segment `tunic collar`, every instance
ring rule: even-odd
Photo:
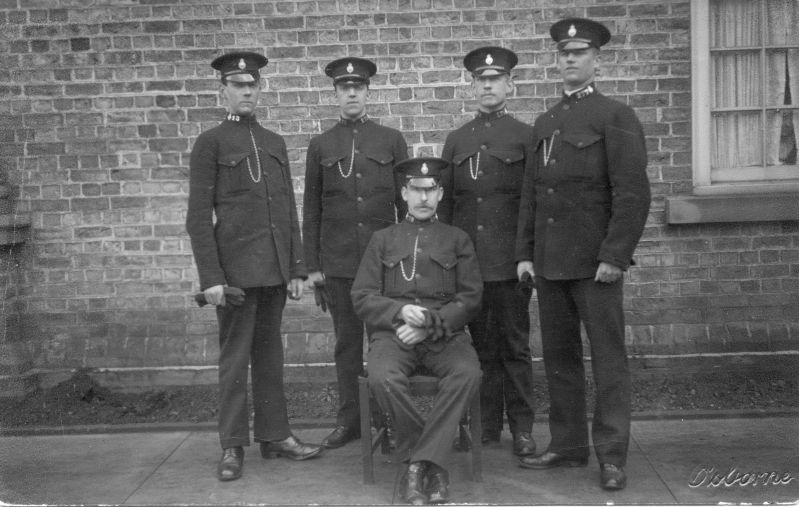
[[[245,115],[238,115],[231,113],[226,113],[225,120],[238,123],[248,123],[257,122],[255,114],[249,115],[243,116]]]
[[[369,119],[368,114],[364,114],[364,115],[356,119],[340,118],[339,124],[346,127],[352,127],[366,123]]]
[[[505,116],[509,114],[506,107],[504,107],[501,109],[496,111],[488,112],[478,111],[475,118],[483,121],[493,121],[497,119]]]
[[[405,217],[405,221],[412,224],[424,225],[428,225],[437,222],[438,220],[437,214],[435,214],[429,219],[425,220],[421,220],[414,217],[408,212]]]
[[[579,100],[589,96],[596,92],[596,86],[593,82],[580,89],[570,92],[563,91],[563,100]]]

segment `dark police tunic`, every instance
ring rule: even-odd
[[[202,289],[223,284],[246,289],[242,306],[220,306],[216,309],[219,326],[219,435],[222,448],[248,445],[250,437],[247,386],[250,365],[251,369],[254,415],[253,434],[256,441],[282,440],[290,435],[283,385],[283,351],[280,329],[283,310],[287,296],[286,285],[291,279],[305,277],[299,226],[285,142],[280,136],[260,126],[254,117],[228,116],[224,123],[201,134],[195,142],[190,159],[190,187],[186,226],[190,237]]]
[[[365,117],[356,121],[342,120],[329,130],[311,140],[307,151],[303,216],[303,237],[308,271],[323,271],[326,277],[354,278],[361,258],[373,232],[395,223],[398,217],[395,208],[402,208],[402,202],[392,169],[393,165],[407,158],[407,145],[401,133],[394,129],[382,126]]]
[[[445,466],[451,451],[458,423],[480,381],[479,363],[464,327],[481,305],[482,283],[473,246],[468,236],[463,231],[435,220],[421,222],[410,218],[401,223],[376,232],[370,242],[353,285],[352,297],[356,312],[369,328],[371,344],[368,359],[368,377],[372,391],[382,408],[391,412],[400,453],[409,452],[411,461],[427,460]],[[437,311],[454,334],[450,340],[430,343],[426,340],[408,349],[396,337],[397,316],[404,304],[413,304]],[[407,377],[421,364],[442,379],[437,402],[425,420],[417,413],[408,391]]]
[[[339,392],[339,407],[336,424],[356,431],[360,426],[357,377],[363,373],[363,323],[355,315],[349,295],[359,263],[373,232],[396,223],[397,209],[404,214],[404,207],[393,171],[393,165],[407,158],[407,144],[399,131],[379,125],[365,117],[355,120],[341,120],[329,130],[311,140],[307,153],[303,221],[304,252],[309,271],[322,271],[326,278],[326,287],[333,300],[330,306],[336,337],[334,354]]]
[[[549,450],[577,458],[588,457],[588,444],[580,322],[584,324],[591,346],[593,371],[597,389],[592,430],[594,447],[599,462],[623,466],[626,462],[630,420],[630,381],[624,342],[623,281],[601,283],[593,281],[599,264],[603,261],[627,270],[646,221],[650,203],[650,190],[646,172],[647,158],[645,139],[640,123],[631,108],[601,95],[591,85],[560,102],[537,119],[534,128],[535,155],[526,172],[519,219],[517,261],[532,260],[536,276],[544,358],[550,394],[550,430],[552,437]]]
[[[444,195],[438,212],[441,219],[466,231],[475,245],[482,276],[485,283],[483,308],[469,326],[483,371],[481,394],[483,434],[498,441],[503,425],[503,404],[506,408],[510,430],[513,434],[531,431],[534,417],[534,401],[532,395],[532,363],[529,332],[529,299],[515,293],[516,273],[515,246],[516,229],[525,164],[532,150],[533,127],[517,120],[503,110],[490,113],[479,112],[474,119],[447,136],[441,157],[451,162],[451,167],[443,176]]]
[[[290,279],[305,277],[306,273],[302,257],[302,247],[293,188],[285,142],[281,136],[262,127],[255,118],[230,115],[223,123],[201,134],[195,143],[190,160],[190,190],[187,218],[187,227],[199,273],[201,289],[224,284],[241,288],[286,284]],[[262,169],[260,182],[258,165],[259,161]],[[253,148],[253,138],[258,150],[256,154]],[[211,217],[214,213],[217,219],[215,225]]]

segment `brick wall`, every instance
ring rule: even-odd
[[[197,134],[219,122],[223,113],[217,93],[218,81],[207,63],[220,53],[235,49],[260,49],[270,58],[259,116],[265,125],[286,137],[299,203],[303,186],[305,149],[311,137],[328,128],[338,115],[330,82],[321,70],[328,61],[348,54],[375,59],[380,70],[372,85],[369,112],[382,123],[401,129],[415,154],[439,154],[446,134],[469,119],[475,107],[461,62],[465,52],[482,45],[503,45],[519,53],[515,94],[508,105],[520,120],[530,122],[558,99],[558,75],[548,34],[550,23],[569,14],[602,19],[615,35],[604,52],[600,90],[634,107],[645,127],[650,155],[649,172],[654,198],[651,216],[636,256],[638,266],[628,273],[628,341],[632,354],[795,350],[799,337],[799,224],[778,222],[670,227],[664,223],[664,198],[691,193],[689,2],[685,0],[330,0],[262,2],[215,0],[0,0],[0,153],[19,192],[19,211],[31,214],[32,237],[15,292],[20,317],[17,337],[5,330],[1,340],[23,342],[36,368],[197,366],[216,364],[215,312],[195,307],[190,298],[198,283],[184,224],[188,185],[188,155]],[[284,326],[288,363],[332,361],[332,323],[308,298],[287,304]],[[533,331],[533,346],[538,351],[538,334]]]

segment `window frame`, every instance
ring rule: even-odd
[[[761,194],[779,192],[799,192],[799,180],[781,180],[739,183],[724,182],[714,183],[711,177],[710,146],[707,139],[712,127],[711,112],[711,97],[710,32],[710,0],[691,0],[691,36],[692,114],[692,146],[693,190],[695,195],[718,195]]]

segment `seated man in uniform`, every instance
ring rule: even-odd
[[[367,369],[370,388],[382,410],[389,413],[393,422],[398,451],[409,463],[402,485],[404,500],[413,505],[447,502],[449,497],[447,466],[459,421],[480,384],[481,372],[478,358],[464,327],[479,309],[482,295],[482,281],[473,245],[468,235],[460,229],[438,222],[435,210],[443,194],[438,178],[448,162],[438,158],[413,158],[397,164],[394,169],[402,176],[401,194],[409,209],[404,221],[375,232],[362,259],[351,291],[355,312],[367,325],[370,344]],[[439,390],[432,408],[426,419],[419,414],[410,395],[408,379],[420,366],[440,378]]]

